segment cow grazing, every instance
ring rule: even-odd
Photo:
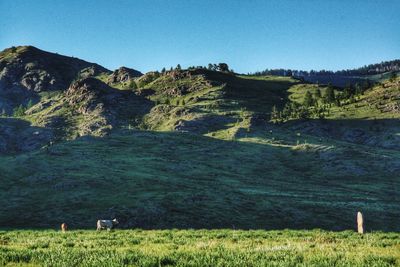
[[[66,232],[68,228],[67,224],[66,223],[62,223],[61,226],[61,230],[62,232]]]
[[[116,225],[119,223],[116,218],[112,220],[98,220],[97,223],[97,230],[104,230],[102,229],[111,230]]]

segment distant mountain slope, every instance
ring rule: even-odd
[[[385,72],[378,74],[354,75],[333,74],[323,74],[313,75],[311,74],[303,76],[299,76],[308,82],[322,84],[331,84],[338,87],[345,87],[349,85],[354,85],[358,83],[360,84],[367,83],[372,83],[384,81],[386,79],[387,79],[394,73],[400,74],[400,71],[396,71],[394,72]]]
[[[386,79],[393,73],[400,73],[400,60],[393,60],[391,61],[385,61],[380,63],[367,65],[359,68],[335,71],[324,70],[318,71],[312,70],[308,71],[285,69],[267,69],[263,71],[256,72],[252,75],[261,76],[265,75],[284,76],[291,76],[300,78],[312,83],[329,84],[340,87],[344,87],[350,84],[362,83],[367,81],[374,82],[378,82]]]

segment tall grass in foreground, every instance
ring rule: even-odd
[[[51,230],[15,230],[11,231],[0,231],[0,265],[19,266],[400,266],[400,233],[383,233],[379,232],[360,235],[350,231],[338,232],[329,232],[317,230],[309,231],[270,231],[256,230],[252,231],[232,230],[156,230],[152,231],[136,230],[117,230],[109,232],[98,232],[86,230],[80,230],[63,233]]]

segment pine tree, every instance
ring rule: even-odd
[[[311,91],[307,91],[307,92],[304,99],[303,104],[305,107],[309,107],[313,106],[314,102],[314,100],[311,93],[309,92]]]
[[[324,108],[318,108],[316,114],[319,119],[325,119]]]
[[[396,72],[392,72],[390,77],[390,81],[393,82],[397,79],[397,75],[398,76]]]
[[[29,108],[33,107],[34,104],[31,98],[27,104],[26,109],[26,110],[31,109]]]
[[[343,97],[346,99],[352,97],[350,96],[354,95],[355,91],[353,86],[352,84],[348,84],[344,89],[343,93]]]
[[[135,81],[133,80],[132,79],[129,83],[128,87],[130,88],[128,89],[134,90],[138,88],[138,87]]]
[[[298,109],[297,116],[298,114],[298,118],[302,119],[306,119],[310,117],[310,114],[308,109],[303,107],[301,107]]]
[[[272,108],[270,121],[271,121],[275,123],[279,121],[280,119],[280,114],[276,106],[274,105]]]
[[[318,87],[315,94],[316,99],[320,99],[322,96],[321,91]]]
[[[356,83],[355,86],[355,94],[357,95],[361,95],[363,94],[363,90],[361,85],[360,83]]]
[[[336,98],[335,99],[335,95],[334,90],[332,86],[328,86],[328,87],[325,94],[324,98],[325,102],[331,104],[329,103],[334,103]]]
[[[14,108],[13,112],[13,116],[18,117],[20,117],[24,115],[25,114],[25,110],[26,110],[23,106],[22,104],[18,106],[19,107]]]
[[[292,112],[292,106],[289,102],[287,103],[286,103],[281,114],[282,119],[286,120],[291,118],[293,110]]]
[[[228,64],[224,63],[219,63],[218,66],[218,70],[222,72],[229,72],[229,68]]]

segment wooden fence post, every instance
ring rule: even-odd
[[[363,216],[361,212],[358,212],[357,215],[357,224],[358,228],[357,226],[358,232],[359,234],[363,234],[364,233],[363,220]]]
[[[62,223],[61,226],[61,230],[62,232],[66,232],[68,228],[67,224],[66,223]]]

